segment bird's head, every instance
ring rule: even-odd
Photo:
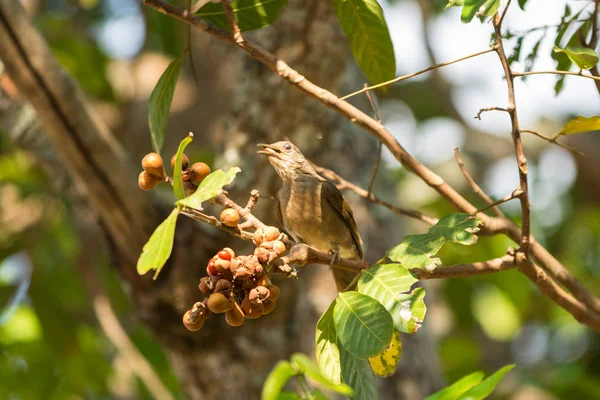
[[[312,166],[295,145],[288,141],[281,141],[270,144],[258,144],[258,146],[264,148],[257,153],[266,155],[269,161],[279,176],[285,181],[290,181],[296,176],[302,174],[316,175],[314,168]]]

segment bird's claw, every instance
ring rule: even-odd
[[[340,263],[341,259],[339,252],[335,251],[330,249],[328,252],[332,257],[330,263],[330,267],[332,267],[332,268]]]

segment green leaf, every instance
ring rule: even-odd
[[[444,11],[445,10],[450,7],[461,7],[464,5],[464,1],[466,0],[449,0],[448,4],[444,7]]]
[[[230,184],[234,179],[237,173],[241,171],[241,169],[237,167],[231,167],[228,171],[224,172],[220,169],[213,172],[205,178],[193,194],[176,202],[177,205],[189,207],[198,210],[202,210],[202,203],[219,195],[222,191],[223,186]]]
[[[410,273],[405,267],[399,264],[384,264],[372,266],[368,269],[363,271],[357,285],[358,292],[373,298],[380,302],[388,311],[391,315],[394,321],[394,328],[402,332],[413,333],[420,327],[424,317],[425,311],[425,306],[423,300],[424,290],[420,288],[410,293],[406,294],[417,280]]]
[[[166,135],[166,129],[169,112],[180,70],[180,64],[184,54],[171,62],[158,81],[149,98],[148,109],[149,110],[148,119],[153,149],[159,154]]]
[[[484,399],[490,394],[491,394],[496,387],[506,374],[515,367],[515,363],[504,367],[497,371],[493,374],[478,384],[462,395],[459,399],[462,400],[479,400]]]
[[[480,383],[484,376],[483,372],[478,371],[470,374],[462,378],[455,382],[451,385],[427,397],[425,400],[456,400],[464,393],[479,383]]]
[[[311,390],[311,396],[314,398],[311,400],[329,400],[327,396],[320,390],[315,388],[313,388],[312,392]]]
[[[406,236],[404,240],[398,245],[389,250],[387,256],[393,261],[400,262],[406,269],[417,268],[423,268],[431,272],[440,263],[439,259],[433,257],[441,248],[445,243],[450,242],[466,245],[472,245],[477,241],[477,237],[474,233],[478,231],[478,226],[481,222],[479,219],[469,214],[459,213],[453,213],[442,218],[433,226],[429,230],[426,234]]]
[[[303,397],[299,395],[300,394],[294,392],[284,391],[285,392],[281,392],[277,398],[277,400],[303,400]]]
[[[492,16],[496,13],[499,8],[500,4],[500,0],[487,0],[476,14],[480,19],[482,22],[486,17],[490,17]]]
[[[282,360],[277,363],[268,376],[264,384],[261,396],[261,400],[277,400],[281,394],[282,390],[290,378],[298,374],[298,373],[288,361]]]
[[[402,352],[402,345],[399,332],[395,330],[392,339],[389,345],[379,354],[368,359],[370,366],[375,374],[382,377],[387,377],[392,375],[395,373],[398,362],[400,360]]]
[[[368,361],[356,357],[342,346],[340,346],[341,373],[343,382],[349,385],[354,391],[353,400],[371,400],[380,398],[378,397],[375,376]]]
[[[340,351],[338,347],[337,336],[333,316],[336,300],[329,307],[319,320],[316,327],[316,357],[320,372],[330,381],[336,384],[340,384],[341,380]]]
[[[278,18],[281,8],[287,4],[287,0],[240,0],[231,2],[232,10],[241,32],[258,29],[270,25]],[[230,30],[221,2],[208,2],[194,14],[208,22],[228,31]]]
[[[461,21],[464,23],[469,23],[474,17],[481,7],[487,0],[465,0],[463,8],[461,15]]]
[[[313,363],[311,359],[305,355],[300,353],[296,353],[292,355],[290,360],[293,366],[299,371],[303,373],[319,384],[326,388],[337,392],[343,395],[349,396],[351,397],[353,393],[352,389],[348,385],[342,384],[336,384],[321,374],[317,366]]]
[[[521,9],[524,10],[526,4],[528,0],[518,0],[518,4]]]
[[[187,146],[193,139],[193,135],[191,133],[187,137],[180,142],[176,155],[175,167],[173,173],[173,188],[175,196],[179,200],[185,198],[185,194],[182,177],[182,168],[177,166],[182,166],[182,156],[184,151]]]
[[[566,135],[575,134],[592,131],[596,131],[600,130],[600,116],[586,117],[578,116],[565,124],[563,128],[560,133],[560,135]]]
[[[153,279],[156,279],[162,268],[168,259],[171,253],[173,245],[176,223],[179,212],[179,208],[175,208],[170,214],[155,230],[148,241],[144,246],[137,263],[137,271],[141,276],[151,270],[156,270]]]
[[[376,84],[391,80],[395,77],[396,69],[394,51],[388,28],[384,16],[382,8],[376,0],[333,0],[334,7],[341,27],[349,41],[351,50],[361,69],[367,78],[372,84]]]
[[[393,332],[393,321],[389,312],[376,300],[368,296],[355,292],[344,292],[339,294],[334,307],[333,318],[339,342],[356,357],[363,359],[373,356],[379,353],[390,343]]]
[[[554,52],[567,54],[567,55],[571,61],[578,65],[579,69],[589,69],[593,67],[597,64],[599,59],[597,54],[594,50],[587,48],[579,46],[567,46],[564,50],[556,46],[554,48]]]

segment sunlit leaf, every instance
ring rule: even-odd
[[[363,359],[373,356],[379,353],[390,343],[393,332],[393,321],[389,312],[376,300],[368,296],[355,292],[343,292],[338,295],[334,309],[333,318],[338,338],[343,347],[357,357]]]
[[[344,384],[336,384],[326,377],[322,375],[318,368],[312,361],[312,360],[305,355],[300,353],[296,353],[291,356],[290,360],[292,364],[297,370],[321,385],[326,388],[347,396],[352,396],[353,392],[349,386]]]
[[[490,394],[491,394],[496,387],[508,372],[512,370],[515,366],[515,364],[511,364],[504,367],[499,370],[481,382],[459,397],[460,400],[481,400],[486,398]]]
[[[341,27],[349,41],[351,50],[361,69],[371,83],[376,84],[393,79],[396,71],[394,51],[388,28],[384,16],[382,8],[376,0],[333,0],[334,7]]]
[[[335,300],[329,307],[319,320],[316,327],[316,357],[320,372],[330,381],[336,384],[341,383],[340,351],[338,347],[337,338],[333,316],[334,309],[336,302]]]
[[[148,119],[153,149],[159,154],[166,135],[166,130],[169,112],[180,70],[180,65],[183,55],[171,62],[160,78],[152,92],[149,99],[148,108],[149,112]]]
[[[354,393],[353,400],[369,400],[378,399],[377,389],[375,376],[367,360],[358,358],[341,346],[339,348],[341,364],[341,373],[343,382],[347,384],[353,389]]]
[[[439,259],[433,257],[440,249],[447,242],[459,243],[465,245],[471,245],[477,242],[477,237],[475,234],[481,221],[469,214],[459,213],[455,213],[446,216],[441,219],[433,226],[429,230],[426,234],[406,236],[402,242],[398,245],[389,250],[387,256],[393,261],[400,262],[406,269],[417,268],[421,268],[431,271],[440,263]]]
[[[278,400],[279,397],[284,387],[290,378],[298,374],[298,373],[288,361],[282,360],[277,363],[268,376],[264,384],[261,396],[261,400]]]
[[[586,117],[579,116],[566,123],[560,133],[567,135],[600,130],[600,116]]]
[[[282,391],[277,398],[277,400],[303,400],[303,397],[298,394],[299,393],[287,391]]]
[[[391,315],[394,321],[394,328],[402,332],[409,333],[413,333],[420,327],[424,317],[425,311],[425,305],[423,301],[423,297],[425,293],[424,289],[419,288],[410,293],[405,293],[410,291],[411,286],[417,281],[404,266],[397,264],[384,264],[376,265],[363,271],[357,285],[357,291],[373,298],[380,302],[388,311]]]
[[[287,4],[287,0],[240,0],[231,2],[232,10],[241,32],[258,29],[270,25],[278,18],[281,8]],[[197,11],[195,15],[225,30],[229,30],[229,26],[221,2],[208,2]]]
[[[234,179],[237,173],[241,171],[241,169],[237,167],[231,167],[228,171],[224,172],[220,169],[213,172],[206,177],[201,183],[195,192],[191,195],[177,202],[178,205],[185,206],[195,209],[200,210],[202,209],[202,203],[219,195],[222,191],[223,186],[230,184]]]
[[[481,382],[485,374],[479,371],[470,374],[460,379],[449,386],[439,391],[432,395],[428,396],[425,400],[456,400],[463,394],[470,389],[476,385]]]
[[[450,7],[460,7],[464,5],[464,1],[466,0],[449,0],[449,1],[445,7],[444,6],[444,10],[445,10]]]
[[[597,54],[594,50],[585,47],[577,46],[568,46],[564,49],[554,46],[554,52],[567,54],[567,55],[571,61],[578,65],[579,68],[584,69],[589,69],[593,67],[597,64],[599,59]]]
[[[182,168],[175,167],[173,173],[173,188],[175,196],[179,200],[185,198],[185,194],[182,177]],[[193,140],[193,136],[191,134],[183,139],[180,143],[176,155],[175,166],[182,166],[182,156],[185,149],[189,143]]]
[[[155,280],[168,259],[171,253],[173,245],[176,223],[179,212],[179,208],[175,208],[170,214],[155,230],[148,241],[144,246],[137,263],[137,271],[141,276],[151,270],[156,270],[154,277]]]
[[[396,371],[396,367],[401,357],[402,351],[402,344],[400,339],[400,335],[398,331],[394,331],[390,344],[384,349],[382,353],[368,359],[370,365],[374,373],[379,376],[386,377],[391,376]]]
[[[461,21],[464,23],[472,22],[471,21],[486,1],[487,0],[464,0],[464,4],[463,9],[461,15]]]

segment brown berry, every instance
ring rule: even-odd
[[[208,275],[212,276],[216,276],[218,273],[218,272],[216,268],[214,260],[211,259],[208,263],[207,267],[207,271]]]
[[[251,278],[252,274],[245,266],[240,266],[233,275],[234,279],[243,281],[247,280]]]
[[[161,156],[157,153],[153,152],[148,154],[143,158],[142,163],[142,168],[147,172],[152,175],[162,178],[164,175],[163,161]]]
[[[194,182],[198,184],[200,183],[209,175],[211,171],[208,165],[202,162],[197,162],[192,165],[190,169],[190,177]]]
[[[240,326],[243,324],[244,320],[244,314],[240,306],[236,303],[234,303],[232,309],[226,312],[225,317],[226,322],[231,326],[236,327]]]
[[[190,162],[190,161],[187,155],[184,153],[181,158],[182,170],[187,170],[189,166]],[[172,169],[175,169],[176,155],[175,153],[171,159],[171,165]]]
[[[218,257],[223,260],[231,260],[232,256],[232,254],[224,249],[220,251],[217,254]]]
[[[223,224],[229,227],[237,227],[239,222],[239,214],[236,210],[231,208],[227,208],[222,211],[220,215],[220,219]]]
[[[278,286],[274,285],[270,285],[266,287],[269,291],[270,295],[269,300],[274,301],[276,301],[279,297],[280,293],[280,289]]]
[[[253,237],[253,242],[255,245],[256,246],[260,246],[265,239],[264,236],[264,232],[262,228],[258,228],[260,229],[255,230]]]
[[[260,245],[260,247],[265,249],[272,250],[273,248],[273,241],[263,241]]]
[[[249,319],[256,319],[262,316],[263,311],[263,307],[262,304],[254,304],[249,301],[248,295],[246,295],[246,296],[242,302],[241,308],[244,313],[245,317]]]
[[[276,301],[270,299],[262,303],[263,307],[263,315],[266,315],[273,311],[276,305]]]
[[[269,226],[265,228],[264,233],[265,238],[267,241],[271,241],[276,240],[279,238],[280,232],[278,228],[271,226]]]
[[[221,274],[225,274],[230,268],[230,261],[219,258],[217,258],[214,262],[215,267],[218,273]]]
[[[201,314],[202,315],[198,315],[196,319],[194,321],[191,317],[191,310],[187,310],[182,319],[182,321],[184,325],[188,330],[193,331],[197,331],[201,329],[203,325],[205,320],[205,316]]]
[[[232,282],[226,279],[220,279],[215,286],[214,290],[216,291],[214,292],[224,292],[230,290],[232,287]]]
[[[270,256],[271,252],[269,250],[259,247],[257,247],[254,252],[258,259],[261,263],[269,263]]]
[[[160,178],[147,172],[148,171],[143,171],[139,174],[138,179],[138,185],[141,189],[145,190],[149,190],[153,189],[156,185],[162,181],[162,178]]]
[[[231,309],[233,305],[231,300],[224,295],[225,294],[215,292],[210,295],[207,302],[207,305],[210,311],[216,313],[223,313]]]
[[[285,246],[282,241],[276,240],[272,242],[273,244],[273,250],[277,255],[281,256],[285,251]]]
[[[261,303],[269,298],[270,294],[269,290],[266,287],[262,286],[258,286],[253,289],[249,291],[248,297],[251,303],[256,304],[261,304]]]
[[[211,293],[214,288],[209,277],[201,277],[199,285],[199,289],[202,293],[207,294]]]

